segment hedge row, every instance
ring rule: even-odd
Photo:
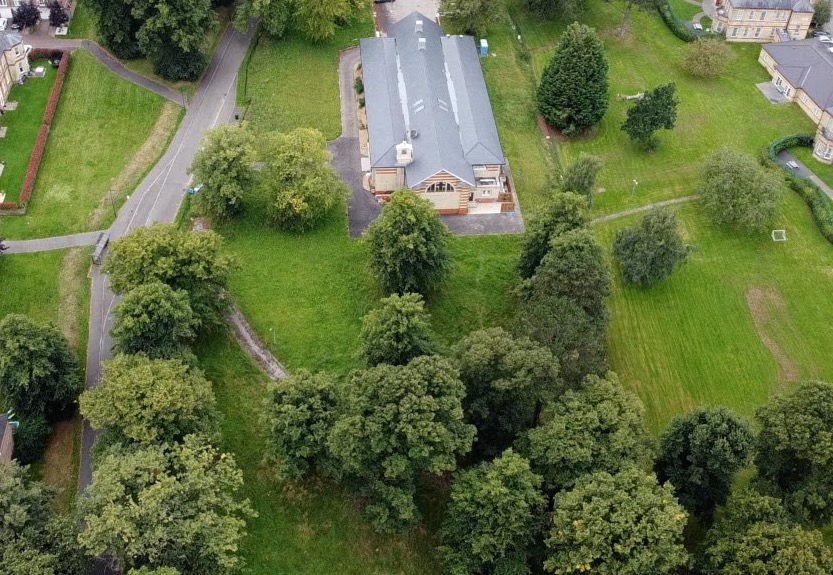
[[[767,151],[767,155],[770,160],[775,161],[777,160],[777,154],[784,150],[795,147],[812,147],[814,140],[814,134],[793,134],[777,140],[768,146]]]
[[[0,205],[0,210],[15,210],[25,208],[34,186],[50,129],[60,96],[69,60],[69,52],[61,50],[61,57],[56,76],[44,113],[43,120],[39,130],[21,190],[19,202],[6,202]],[[43,49],[34,49],[31,53],[32,59],[47,58],[59,51]]]
[[[689,29],[675,13],[673,9],[667,0],[660,0],[657,4],[657,8],[662,19],[673,34],[681,40],[688,43],[692,42],[700,37],[709,37],[724,38],[723,34],[714,32],[706,32],[696,33]]]

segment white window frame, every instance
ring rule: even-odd
[[[823,155],[823,158],[827,160],[832,159],[833,159],[833,146],[832,146],[827,145]]]
[[[737,37],[738,28],[737,27],[733,27],[732,32],[732,37]]]
[[[762,11],[760,16],[760,20],[762,21],[766,19],[766,11]]]
[[[8,0],[0,0],[0,7],[8,7]]]
[[[761,29],[762,28],[756,28],[755,35],[756,38],[758,38],[760,37]]]

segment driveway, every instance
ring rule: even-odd
[[[402,19],[414,11],[418,11],[432,19],[436,19],[439,11],[439,0],[395,0],[391,2],[374,4],[377,20],[378,27],[381,31],[386,32],[389,25],[394,23]]]

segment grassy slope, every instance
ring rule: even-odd
[[[45,109],[56,75],[56,70],[45,60],[38,60],[31,63],[31,67],[43,66],[47,75],[43,78],[32,78],[23,85],[13,84],[7,101],[16,101],[20,104],[16,110],[4,113],[0,121],[0,125],[8,127],[7,136],[0,140],[0,161],[6,164],[0,179],[0,190],[6,194],[5,201],[10,202],[19,201],[21,191],[39,129],[42,123]]]
[[[34,254],[0,255],[0,278],[2,276],[3,296],[0,300],[0,318],[11,313],[18,313],[26,315],[37,321],[57,323],[60,300],[57,283],[62,261],[68,250],[59,250]]]
[[[3,219],[1,231],[6,237],[17,239],[65,234],[84,231],[89,217],[122,169],[141,147],[162,109],[163,98],[117,77],[83,49],[73,53],[63,91],[27,214],[23,216]]]
[[[797,106],[770,105],[754,84],[770,80],[768,74],[757,62],[760,45],[732,45],[735,56],[726,74],[720,79],[709,81],[690,78],[681,69],[680,62],[685,44],[673,36],[654,12],[634,11],[628,37],[620,40],[614,29],[621,24],[621,9],[617,3],[592,2],[583,21],[597,28],[606,46],[610,68],[610,108],[593,137],[560,143],[561,153],[568,163],[583,152],[599,155],[605,161],[598,184],[606,189],[594,202],[594,212],[598,214],[610,213],[654,201],[695,193],[699,184],[700,164],[708,154],[723,145],[730,145],[757,155],[765,145],[786,134],[814,131],[811,122]],[[630,142],[620,127],[629,104],[616,100],[616,94],[634,94],[671,80],[676,82],[680,101],[676,130],[659,132],[662,147],[651,156]],[[566,24],[535,20],[520,14],[520,22],[524,37],[533,52],[534,68],[539,75],[551,56],[557,39]],[[635,198],[629,198],[634,178],[639,182]]]
[[[649,288],[623,287],[618,280],[609,303],[612,319],[609,335],[612,368],[620,374],[625,385],[638,393],[646,405],[652,430],[660,431],[673,416],[699,405],[724,404],[748,416],[774,391],[789,388],[778,362],[762,343],[746,300],[749,289],[773,290],[777,296],[759,314],[764,335],[771,338],[802,378],[833,379],[833,357],[828,348],[833,335],[833,311],[822,296],[833,289],[833,274],[830,267],[833,248],[817,231],[803,202],[793,193],[782,199],[782,214],[773,227],[787,229],[788,242],[774,243],[766,232],[747,235],[718,229],[707,221],[699,204],[689,204],[679,210],[687,242],[697,247],[689,262],[671,278]],[[615,230],[634,222],[633,217],[595,227],[604,245],[610,246]]]
[[[332,572],[336,564],[338,573],[346,575],[386,574],[409,575],[437,572],[432,553],[433,541],[420,529],[406,536],[384,536],[373,533],[362,520],[357,504],[332,485],[310,484],[285,484],[274,480],[261,464],[264,447],[258,426],[259,413],[264,391],[264,376],[254,367],[235,342],[219,339],[199,346],[198,353],[201,365],[214,385],[220,407],[225,417],[222,425],[223,448],[233,452],[244,473],[245,492],[260,515],[250,522],[243,552],[252,575],[271,575],[279,573],[298,575],[316,575]]]

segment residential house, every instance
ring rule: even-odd
[[[828,164],[833,163],[833,48],[817,39],[811,39],[767,44],[762,47],[758,60],[767,70],[773,78],[773,83],[789,101],[797,102],[799,106],[817,126],[813,152],[818,160]]]
[[[25,0],[0,0],[0,17],[7,18],[11,21],[13,10],[23,4]],[[38,5],[41,15],[41,19],[45,20],[49,18],[49,4],[48,0],[37,0],[36,4]]]
[[[6,104],[7,98],[12,85],[20,80],[21,76],[29,72],[29,67],[28,54],[31,48],[22,44],[22,35],[11,31],[0,31],[0,50],[2,50],[2,57],[0,57],[0,108]]]
[[[479,53],[471,36],[447,36],[439,25],[422,14],[414,12],[390,27],[388,36],[360,40],[360,45],[367,117],[371,190],[380,199],[387,199],[393,191],[405,188],[414,190],[430,201],[441,214],[464,214],[474,211],[478,204],[495,203],[510,196],[506,165],[481,67]]]
[[[713,24],[715,32],[725,32],[727,41],[734,42],[776,42],[783,39],[790,40],[804,39],[807,35],[814,12],[814,8],[810,0],[728,0],[722,5],[722,0],[717,0],[718,10]]]
[[[0,463],[4,462],[7,463],[11,460],[14,444],[13,439],[13,429],[7,414],[0,414]]]

